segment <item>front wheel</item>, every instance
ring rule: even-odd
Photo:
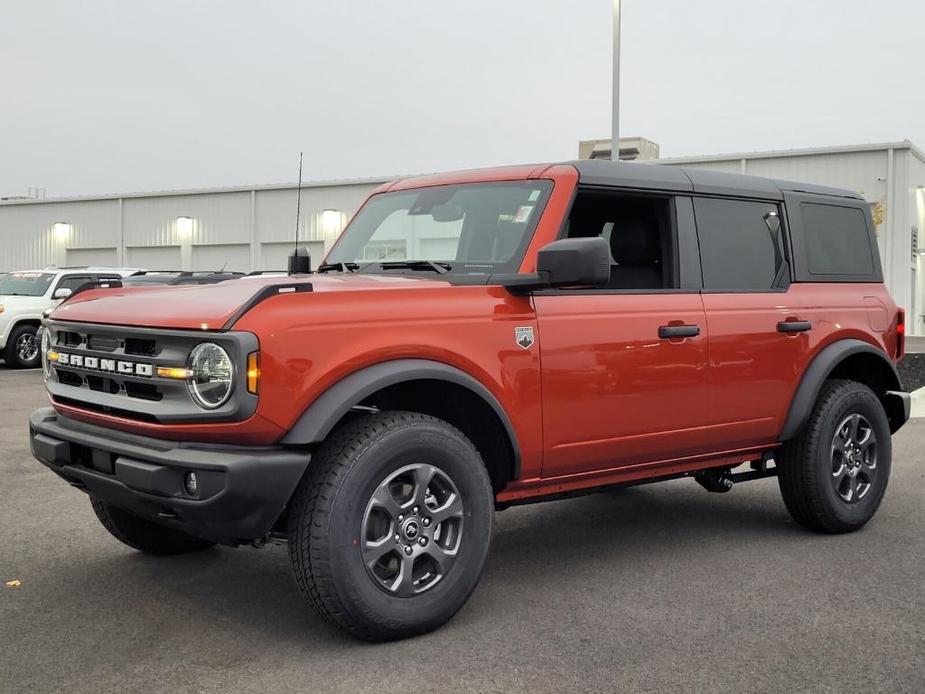
[[[13,368],[33,368],[38,366],[40,361],[40,348],[37,336],[37,327],[30,325],[22,325],[13,329],[9,337],[4,356],[6,364]]]
[[[393,640],[431,631],[449,620],[464,604],[478,582],[486,560],[492,534],[494,510],[492,488],[483,463],[472,443],[452,425],[429,416],[410,412],[386,412],[362,417],[342,427],[325,442],[312,462],[312,468],[295,493],[288,517],[289,551],[295,579],[304,598],[322,616],[360,638],[375,641]]]
[[[842,533],[857,530],[867,523],[879,507],[887,486],[891,467],[891,434],[887,417],[881,402],[867,386],[854,381],[830,380],[824,385],[806,425],[798,437],[786,443],[775,456],[779,470],[779,484],[786,506],[794,519],[808,529],[829,533]]]

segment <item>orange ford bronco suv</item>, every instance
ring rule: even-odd
[[[48,468],[86,493],[103,526],[123,543],[147,553],[168,554],[228,545],[286,541],[296,582],[308,604],[355,636],[373,640],[400,638],[437,628],[461,608],[479,581],[491,543],[494,511],[516,504],[686,476],[717,493],[745,480],[776,476],[787,508],[797,522],[811,530],[835,534],[861,529],[881,504],[890,474],[892,434],[908,420],[910,403],[894,368],[904,349],[904,318],[885,288],[868,204],[855,193],[809,185],[653,165],[586,161],[447,174],[396,181],[372,193],[314,274],[236,279],[209,286],[108,288],[79,292],[46,319],[42,355],[50,404],[30,417],[32,452]]]

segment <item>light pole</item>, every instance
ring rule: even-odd
[[[621,24],[621,0],[613,0],[613,34],[612,97],[612,126],[611,161],[619,161],[619,119],[620,85],[620,46]]]

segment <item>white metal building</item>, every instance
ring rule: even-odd
[[[221,270],[285,269],[294,244],[297,192],[296,184],[49,199],[17,199],[0,201],[0,271],[60,265],[115,265],[153,269]],[[343,228],[349,217],[382,179],[311,183],[302,185],[301,200],[300,245],[307,245],[316,264]]]
[[[0,200],[0,271],[59,265],[102,264],[164,269],[220,270],[284,269],[293,244],[297,187],[293,184],[69,198]],[[816,183],[859,191],[870,203],[874,212],[885,279],[896,301],[907,309],[908,331],[925,336],[925,281],[921,245],[925,236],[925,155],[909,141],[870,145],[665,159],[658,159],[658,145],[640,138],[629,138],[620,155],[656,162]],[[369,192],[388,178],[302,184],[300,237],[316,264]],[[609,140],[582,142],[582,156],[609,158]],[[440,244],[438,230],[426,230],[422,244]]]

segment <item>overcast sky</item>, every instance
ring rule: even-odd
[[[305,150],[305,180],[377,176],[576,157],[578,140],[610,136],[611,0],[302,0],[298,2],[221,0],[96,1],[0,0],[0,195],[21,194],[30,186],[43,186],[51,196],[295,181],[299,149]],[[623,0],[622,133],[654,139],[669,156],[874,142],[909,138],[925,148],[925,3],[921,0]]]

